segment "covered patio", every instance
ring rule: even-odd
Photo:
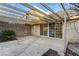
[[[16,34],[16,36],[17,40],[9,41],[5,42],[1,42],[0,45],[0,56],[41,56],[50,49],[57,51],[57,52],[60,56],[65,55],[65,53],[68,47],[72,50],[72,47],[75,45],[71,45],[71,43],[76,44],[74,43],[79,43],[79,35],[78,37],[79,31],[79,4],[75,3],[4,3],[0,4],[0,32],[2,32],[4,30],[11,30],[15,32]],[[76,53],[74,49],[73,51]],[[69,52],[68,55],[70,55]],[[79,54],[78,52],[77,54]]]

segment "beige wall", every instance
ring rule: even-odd
[[[31,35],[31,26],[27,24],[25,25],[23,24],[27,22],[17,19],[11,18],[10,18],[2,16],[0,16],[0,31],[5,30],[11,30],[15,31],[16,35],[19,36],[24,36]]]
[[[0,21],[2,21],[12,23],[17,23],[22,24],[26,23],[26,22],[20,19],[11,18],[2,16],[0,16]]]
[[[66,35],[66,40],[68,40],[70,42],[79,42],[79,21],[74,21],[76,22],[72,21],[74,22],[67,22]],[[75,28],[76,26],[76,30]],[[64,25],[63,24],[63,26],[64,26]]]
[[[32,25],[32,35],[40,36],[40,25]]]
[[[13,23],[1,22],[0,23],[0,31],[5,30],[11,30],[15,31],[16,35],[19,36],[24,36],[31,35],[31,26],[30,25],[18,24],[14,23],[13,25]]]

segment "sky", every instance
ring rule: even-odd
[[[60,10],[61,10],[60,4],[58,3],[47,3],[48,6],[56,12]],[[30,9],[26,7],[21,5],[22,4],[17,3],[15,4],[10,4],[17,7],[23,10],[28,11]],[[40,8],[47,12],[48,10],[44,7],[38,3],[29,3],[30,5],[39,7]],[[68,4],[64,4],[65,7],[68,8],[70,7],[66,5]]]

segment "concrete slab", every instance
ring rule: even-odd
[[[18,40],[8,42],[2,43],[0,43],[0,56],[39,56],[43,55],[46,51],[50,49],[50,48],[59,52],[61,52],[62,55],[64,50],[65,45],[64,44],[64,40],[56,38],[47,37],[41,36],[27,36],[25,37],[19,37]]]

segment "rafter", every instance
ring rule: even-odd
[[[74,3],[69,3],[73,5],[74,5],[74,6],[79,8],[79,5],[78,5]]]
[[[51,12],[61,19],[62,19],[58,14],[54,12],[51,8],[44,3],[39,3]]]
[[[79,11],[79,5],[74,3],[69,3],[74,6],[75,6],[75,9],[73,9]]]
[[[21,15],[25,15],[16,11],[11,10],[6,8],[0,7],[0,10],[6,11],[7,13],[7,11],[13,13]]]
[[[4,3],[0,4],[0,5],[5,6],[9,8],[11,8],[17,11],[19,11],[23,13],[25,13],[27,12],[23,10],[14,6],[13,6],[9,4]]]
[[[69,15],[64,6],[63,3],[60,3],[61,6],[68,18],[69,18]]]
[[[52,19],[54,18],[51,18],[43,12],[39,10],[33,6],[30,5],[26,3],[21,3],[22,5],[27,7],[31,9],[32,10],[34,10],[44,15],[49,19],[51,19],[48,21],[54,21]]]
[[[12,14],[5,12],[1,12],[0,10],[0,14],[4,14],[17,17],[22,17],[24,16],[20,16],[13,14]]]
[[[16,19],[21,20],[21,18],[18,18],[13,16],[2,14],[0,14],[0,17],[6,17]]]
[[[48,19],[45,17],[43,17],[30,13],[30,15],[38,17],[43,21],[48,22],[50,22],[49,19]]]
[[[40,11],[47,17],[54,20],[54,21],[58,20],[56,19],[50,15],[47,14],[48,12],[47,13],[43,10],[35,6],[33,7]]]
[[[51,22],[51,21],[49,21],[50,19],[49,19],[43,15],[42,14],[35,11],[35,13],[34,12],[33,13],[31,12],[29,14],[33,15],[34,16],[44,19],[45,21]],[[34,11],[34,10],[33,10]],[[45,19],[46,19],[46,20]]]

